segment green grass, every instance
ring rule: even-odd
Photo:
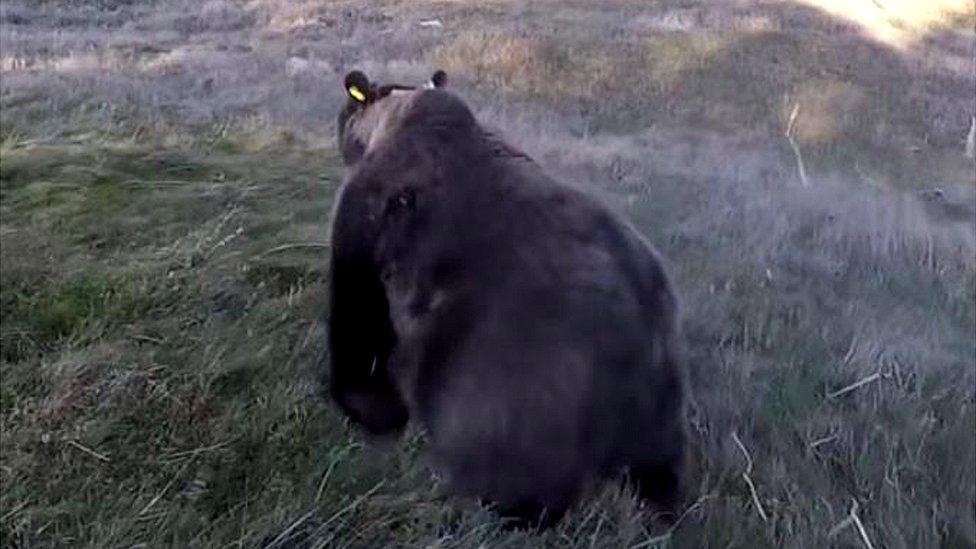
[[[168,542],[184,544],[229,516],[239,520],[243,493],[256,500],[248,512],[271,511],[301,485],[330,449],[328,425],[339,425],[316,394],[309,371],[322,342],[315,324],[322,312],[322,278],[327,266],[324,248],[304,244],[325,242],[323,227],[336,181],[335,157],[327,151],[243,150],[234,154],[160,153],[145,145],[109,145],[85,150],[56,144],[37,148],[10,148],[3,151],[3,393],[3,536],[5,543],[73,544],[86,539],[96,546],[146,538],[165,529]],[[225,446],[193,453],[197,449],[221,443]],[[140,514],[157,494],[162,499]],[[303,244],[275,252],[282,244]]]
[[[543,535],[505,533],[486,511],[442,502],[422,466],[423,437],[416,432],[388,454],[367,446],[321,395],[319,359],[323,351],[327,213],[339,178],[335,155],[328,151],[240,147],[206,155],[194,148],[164,151],[139,143],[92,146],[6,147],[2,152],[3,231],[2,428],[2,537],[8,546],[263,546],[416,546],[435,542],[446,547],[491,546],[810,546],[858,542],[853,527],[828,538],[831,527],[844,521],[853,500],[872,540],[887,546],[964,546],[972,539],[973,451],[973,274],[948,279],[907,267],[892,269],[867,257],[838,274],[812,270],[798,259],[819,253],[815,231],[793,230],[793,249],[771,257],[772,278],[750,262],[734,219],[708,238],[686,232],[669,200],[685,201],[684,211],[694,206],[693,180],[659,178],[654,201],[632,200],[629,215],[664,248],[686,300],[695,396],[695,447],[700,501],[673,532],[655,524],[619,486],[599,488],[556,529]],[[750,475],[768,520],[761,519],[742,475],[746,460],[731,438],[735,431],[754,462]],[[829,395],[878,371],[882,376],[840,396]]]

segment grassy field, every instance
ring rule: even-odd
[[[871,2],[848,12],[834,1],[484,2],[244,1],[5,0],[0,6],[0,543],[4,547],[826,547],[976,547],[976,178],[963,146],[976,110],[976,13],[968,2]],[[442,499],[423,464],[424,433],[412,432],[388,449],[370,447],[323,397],[329,212],[342,172],[332,138],[342,75],[355,66],[384,81],[419,82],[441,67],[479,115],[560,177],[592,189],[631,219],[665,255],[683,301],[691,351],[696,500],[673,528],[658,524],[619,486],[596,487],[553,531],[507,533],[487,511]]]

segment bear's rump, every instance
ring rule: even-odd
[[[602,467],[615,442],[619,426],[628,420],[620,415],[619,403],[606,392],[613,384],[625,399],[634,387],[618,376],[633,377],[626,366],[613,373],[614,365],[596,363],[597,357],[588,349],[531,345],[506,347],[497,341],[485,341],[484,345],[493,345],[493,353],[485,353],[477,337],[468,341],[465,351],[446,367],[431,406],[421,417],[430,435],[432,463],[456,492],[504,501],[532,496],[538,492],[560,493]],[[616,377],[622,384],[611,383]]]
[[[426,426],[430,434],[432,463],[455,492],[502,501],[531,497],[571,481],[590,468],[584,445],[584,412],[589,392],[585,381],[590,368],[579,364],[553,368],[554,375],[544,375],[542,370],[513,364],[495,369],[488,365],[476,365],[452,364],[457,370],[446,374],[448,379],[436,398],[433,413],[427,415],[431,420]],[[505,375],[520,371],[525,375]]]

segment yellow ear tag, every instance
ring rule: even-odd
[[[348,93],[354,98],[360,102],[365,102],[366,98],[365,94],[356,86],[352,86],[348,88]]]

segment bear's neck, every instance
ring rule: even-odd
[[[519,159],[532,162],[532,158],[526,153],[520,149],[510,144],[495,132],[482,128],[481,131],[481,137],[490,152],[494,157]]]

